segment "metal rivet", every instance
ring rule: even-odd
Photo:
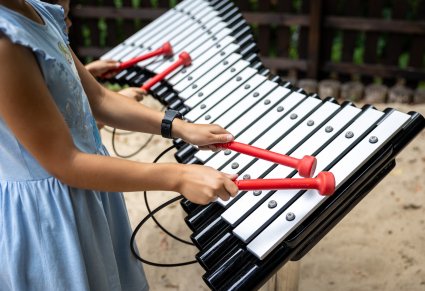
[[[196,83],[195,85],[192,86],[193,89],[196,89],[197,87]]]
[[[223,56],[225,55],[225,52],[221,52],[220,55]]]
[[[230,68],[232,69],[229,71],[234,72],[237,70],[235,68]]]
[[[246,174],[243,176],[243,180],[247,180],[251,178],[252,177],[248,174]]]
[[[298,115],[294,113],[290,115],[290,119],[294,119],[293,120],[297,118],[298,116]]]
[[[277,112],[282,112],[284,109],[284,107],[282,106],[278,106],[277,108]]]
[[[325,129],[326,132],[329,133],[333,131],[333,127],[331,126],[327,126]]]
[[[208,35],[212,34],[212,32],[208,30],[207,33]]]
[[[277,202],[274,200],[272,200],[268,202],[268,207],[271,208],[271,209],[276,207],[277,206]]]
[[[184,74],[188,71],[185,69],[184,69],[180,72],[183,74]]]
[[[253,95],[253,97],[258,97],[260,94],[257,92],[256,91]]]
[[[198,94],[198,97],[202,97],[203,95],[202,91],[201,93],[200,91]],[[195,87],[194,89],[196,89]]]
[[[236,81],[241,81],[242,79],[242,77],[238,76],[236,79]]]
[[[309,120],[307,123],[308,126],[313,126],[314,125],[314,121],[313,120]]]
[[[253,195],[256,196],[258,196],[262,194],[262,191],[260,190],[255,190],[254,192],[253,190]]]
[[[225,156],[226,155],[230,155],[231,154],[231,150],[227,149],[224,151]]]
[[[201,104],[200,107],[201,109],[205,109],[206,107],[206,105],[205,104]]]
[[[286,214],[286,220],[289,221],[293,221],[295,218],[295,214],[291,212],[290,212]]]
[[[224,65],[228,65],[228,61],[224,61],[223,64]]]
[[[233,164],[232,162],[231,168],[234,169],[238,168],[239,166],[239,164],[235,162]]]
[[[371,136],[369,140],[369,142],[373,144],[378,142],[378,138],[375,136]]]
[[[354,133],[352,131],[348,131],[345,135],[346,138],[350,138],[354,137]]]
[[[212,40],[215,41],[218,39],[215,37],[213,37]]]
[[[271,103],[272,102],[268,99],[265,99],[264,102],[265,105],[267,105]]]
[[[222,45],[218,44],[217,43],[216,48],[220,48],[221,46]]]
[[[191,76],[189,76],[188,79],[190,81],[194,78]]]
[[[210,115],[206,115],[205,118],[205,120],[207,120],[211,119],[211,116]]]
[[[245,88],[246,89],[250,89],[251,86],[249,84],[245,85],[244,89]]]

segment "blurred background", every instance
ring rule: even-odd
[[[234,0],[236,5],[250,24],[258,46],[260,56],[266,67],[283,78],[304,89],[307,93],[316,92],[322,97],[329,96],[370,103],[384,102],[425,103],[425,0],[295,0]],[[70,34],[72,46],[80,58],[87,61],[96,59],[127,38],[179,2],[174,0],[71,0],[71,18],[74,23]]]

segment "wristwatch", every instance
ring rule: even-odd
[[[172,123],[175,118],[183,119],[182,118],[182,114],[178,111],[169,109],[165,111],[165,115],[162,121],[161,126],[161,135],[165,138],[172,138],[171,132],[172,130]]]

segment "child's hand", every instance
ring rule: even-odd
[[[175,127],[177,133],[176,136],[181,136],[183,140],[191,144],[196,145],[202,150],[207,150],[218,151],[219,149],[213,144],[221,143],[225,143],[233,141],[234,139],[233,135],[231,134],[225,129],[218,125],[214,124],[199,124],[187,123],[183,121],[175,119],[173,123],[173,131]]]
[[[177,191],[180,193],[192,202],[199,204],[207,204],[217,199],[218,197],[225,201],[227,201],[230,197],[234,197],[238,193],[238,188],[233,180],[237,178],[237,175],[226,174],[218,171],[210,167],[198,165],[182,165],[183,170],[179,179],[179,185]]]
[[[115,69],[119,68],[120,63],[112,60],[98,60],[88,64],[85,66],[88,71],[95,77],[111,78],[117,74],[117,72]]]
[[[147,92],[143,89],[135,87],[130,87],[121,90],[117,93],[119,93],[126,96],[136,100],[138,102],[143,100],[144,96],[148,95],[147,94]]]

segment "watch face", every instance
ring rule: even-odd
[[[172,120],[171,121],[176,117],[181,119],[182,117],[181,113],[175,110],[167,110],[166,113],[165,117],[168,119]]]

